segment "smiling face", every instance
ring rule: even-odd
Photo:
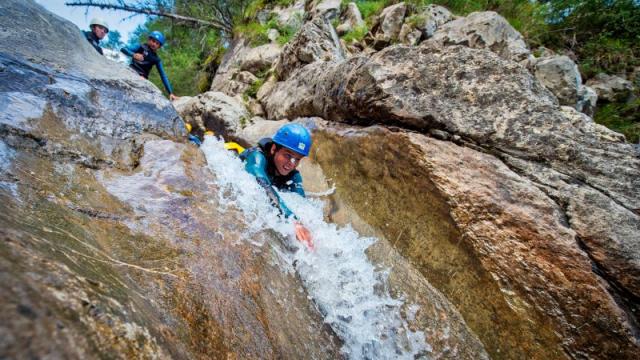
[[[303,157],[302,155],[283,147],[278,150],[275,144],[271,148],[271,152],[277,172],[282,176],[285,176],[295,169]]]
[[[152,38],[148,38],[148,40],[147,44],[153,51],[157,51],[161,46],[160,42]]]
[[[91,27],[92,31],[96,37],[100,40],[101,40],[107,35],[108,31],[108,29],[103,26],[99,25],[92,25]]]

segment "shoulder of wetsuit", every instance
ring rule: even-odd
[[[270,150],[272,143],[273,145],[273,141],[272,139],[267,137],[268,138],[263,138],[259,141],[257,146],[263,153],[268,154]]]

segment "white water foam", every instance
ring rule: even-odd
[[[278,218],[278,212],[269,202],[264,190],[258,185],[253,176],[244,171],[244,165],[239,158],[223,148],[223,143],[212,137],[207,137],[202,147],[220,190],[219,195],[221,206],[233,206],[242,209],[249,227],[247,238],[266,228],[271,228],[283,235],[297,251],[280,255],[286,257],[286,263],[291,264],[302,280],[309,295],[325,320],[345,343],[341,351],[350,359],[404,359],[427,358],[431,348],[425,341],[425,334],[420,331],[410,331],[407,322],[400,316],[400,309],[404,300],[391,298],[387,289],[386,271],[377,269],[368,259],[364,251],[378,239],[361,236],[349,226],[340,228],[323,220],[322,202],[318,199],[306,199],[292,193],[280,193],[285,202],[312,233],[316,250],[312,252],[298,245],[291,221]]]

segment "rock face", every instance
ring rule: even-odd
[[[435,34],[436,30],[446,23],[452,20],[453,16],[449,10],[443,7],[434,4],[430,4],[423,10],[419,16],[422,16],[424,19],[421,23],[419,27],[425,39],[431,37]]]
[[[373,38],[373,47],[376,49],[381,49],[388,45],[392,42],[398,40],[405,17],[407,9],[406,5],[402,2],[388,7],[384,9],[379,16],[378,21],[372,28]]]
[[[587,85],[595,90],[600,100],[608,102],[618,102],[627,101],[633,90],[633,86],[631,82],[615,75],[608,75],[603,73],[599,73],[593,78],[587,81]]]
[[[75,27],[31,1],[5,1],[0,4],[0,169],[0,358],[57,358],[80,359],[100,357],[178,359],[209,358],[340,358],[340,343],[305,294],[299,279],[277,267],[271,251],[262,251],[251,244],[256,241],[276,245],[283,239],[266,231],[247,241],[237,207],[220,208],[212,176],[199,149],[183,143],[186,131],[170,103],[151,84],[97,55]],[[36,34],[47,46],[33,40]]]
[[[375,128],[338,127],[320,130],[314,134],[317,148],[313,157],[322,167],[326,176],[335,182],[337,193],[365,222],[395,241],[395,248],[422,269],[423,274],[455,304],[469,325],[479,336],[491,356],[510,358],[572,358],[577,352],[590,359],[611,356],[632,359],[638,347],[628,315],[618,307],[615,293],[592,270],[592,256],[600,252],[585,252],[577,239],[584,239],[584,230],[603,241],[601,247],[612,233],[620,234],[616,245],[604,247],[620,250],[614,257],[623,261],[623,254],[637,253],[637,237],[627,227],[626,234],[607,231],[616,224],[605,213],[616,204],[607,198],[605,208],[595,213],[605,196],[581,186],[563,184],[567,193],[584,190],[593,198],[587,201],[581,195],[570,199],[575,204],[580,203],[593,214],[583,218],[572,206],[565,210],[538,183],[518,174],[498,158],[451,142],[443,142],[419,134]],[[638,225],[637,218],[626,209],[615,209],[616,214],[626,214],[623,221]],[[604,225],[588,230],[577,222]],[[636,239],[622,246],[619,240],[634,235]],[[340,159],[359,158],[357,167]],[[609,235],[603,238],[594,234],[601,230]],[[574,330],[577,323],[583,326],[578,333]],[[570,224],[566,223],[565,214],[570,214]]]
[[[458,45],[464,45],[473,48],[488,49],[500,55],[501,57],[515,61],[521,61],[526,60],[530,53],[520,33],[515,30],[503,17],[496,13],[491,11],[487,12],[475,12],[470,14],[466,17],[454,20],[443,25],[435,32],[432,38],[428,40],[431,44],[438,44],[439,46]]]
[[[341,0],[315,0],[308,2],[306,6],[308,9],[307,13],[312,17],[321,16],[330,19],[334,18],[339,15],[341,3]]]
[[[358,7],[356,3],[349,2],[346,7],[340,18],[342,22],[336,29],[336,30],[339,35],[342,35],[358,27],[365,25]]]
[[[221,64],[212,82],[211,90],[223,93],[233,97],[241,95],[246,91],[257,78],[252,75],[264,73],[269,70],[274,64],[279,57],[282,50],[278,44],[267,44],[253,48],[249,47],[246,41],[241,39],[235,42],[225,55]]]
[[[192,128],[200,135],[209,130],[214,131],[215,134],[222,136],[226,139],[234,139],[248,121],[250,117],[244,105],[235,99],[219,92],[214,92],[210,91],[185,100],[181,99],[180,103],[173,104],[186,123],[192,124]]]
[[[584,113],[589,116],[593,117],[596,107],[598,96],[594,89],[587,86],[581,85],[578,91],[578,101],[575,108],[579,111]]]
[[[289,77],[293,71],[308,64],[319,61],[324,62],[334,60],[340,60],[344,58],[344,51],[330,22],[325,17],[319,16],[310,21],[305,23],[293,39],[285,46],[275,67],[275,72],[279,79],[283,80]]]
[[[346,61],[307,66],[286,81],[279,83],[262,102],[270,118],[294,118],[300,116],[318,116],[331,120],[365,125],[377,122],[409,128],[425,133],[440,133],[462,145],[496,154],[513,172],[544,192],[549,211],[558,213],[548,220],[559,223],[545,235],[537,230],[537,238],[553,247],[569,242],[574,245],[565,249],[583,269],[576,278],[583,295],[575,296],[572,285],[550,269],[544,277],[555,296],[529,290],[529,281],[514,274],[505,275],[489,270],[502,291],[519,288],[526,303],[540,309],[539,319],[555,311],[551,307],[560,306],[564,314],[544,325],[550,332],[530,336],[550,336],[548,345],[555,352],[572,354],[586,352],[593,356],[617,347],[628,357],[639,347],[633,334],[636,330],[635,300],[640,294],[640,253],[637,248],[640,224],[640,196],[636,189],[640,187],[640,159],[631,145],[625,143],[622,136],[594,123],[589,117],[570,108],[559,108],[554,96],[536,81],[531,74],[518,64],[504,60],[489,51],[453,46],[442,49],[424,46],[417,48],[394,46],[381,51],[370,58],[356,57]],[[609,232],[583,226],[592,221],[594,216],[609,224],[607,228],[619,227]],[[596,309],[601,312],[602,323],[584,323]],[[541,266],[532,258],[523,262],[521,269]],[[510,232],[519,236],[526,245],[526,232],[514,229]],[[571,341],[551,340],[554,330]],[[598,274],[591,273],[588,258],[599,268]],[[602,337],[608,327],[617,329],[611,337]],[[518,268],[510,264],[494,265],[503,269]],[[472,252],[481,257],[486,251],[478,248]],[[362,160],[362,156],[345,153],[341,157],[354,157]],[[406,200],[393,199],[386,203],[402,203]],[[504,315],[503,321],[509,322],[512,315]],[[619,308],[613,299],[623,299]],[[572,329],[580,326],[582,331],[576,334]],[[571,196],[577,192],[585,192],[584,196]],[[595,290],[601,295],[586,295]],[[490,174],[487,179],[502,177]],[[565,229],[561,226],[563,222],[570,225]],[[507,287],[501,282],[509,278]],[[616,223],[613,218],[626,219]],[[592,335],[599,339],[595,345]]]
[[[568,56],[557,56],[538,61],[535,66],[535,75],[537,79],[557,97],[561,105],[573,106],[575,107],[579,99],[579,92],[582,82],[581,76],[577,66]]]

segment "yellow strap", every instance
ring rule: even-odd
[[[185,127],[188,133],[190,133],[192,129],[192,125],[189,123],[185,123]]]
[[[234,142],[227,142],[224,144],[224,148],[227,150],[233,150],[238,152],[238,154],[242,153],[245,149],[245,148],[238,144]]]

